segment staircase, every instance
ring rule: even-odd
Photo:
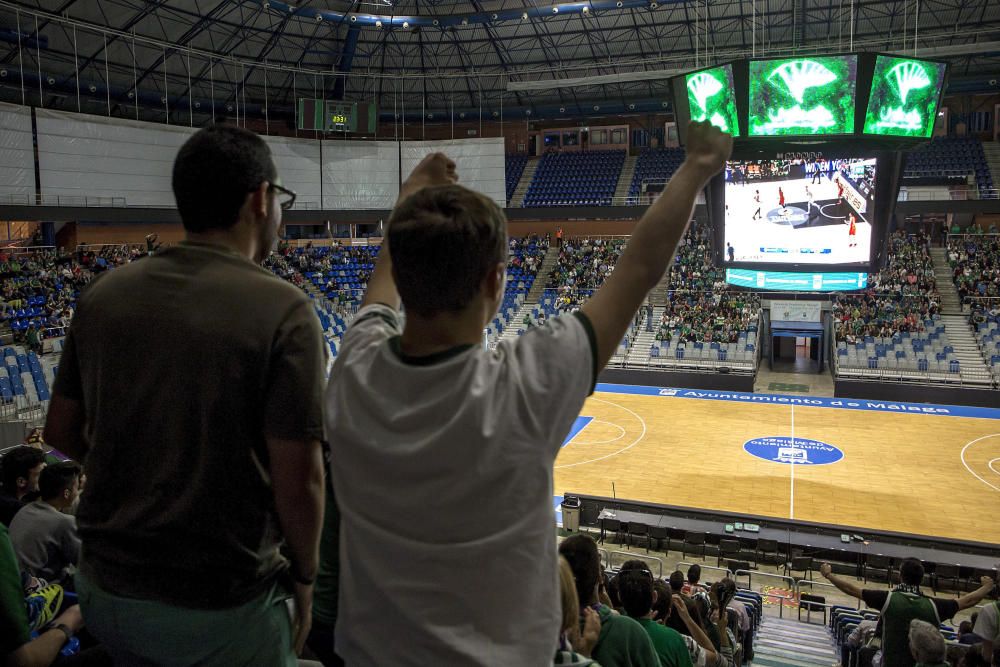
[[[632,156],[627,156],[622,169],[617,185],[613,201],[613,205],[624,205],[625,199],[628,195],[633,178],[638,157]]]
[[[941,311],[943,315],[958,315],[962,313],[962,307],[952,276],[952,272],[947,259],[947,252],[945,248],[931,247],[931,254],[934,270],[936,285],[941,297]]]
[[[558,262],[559,252],[554,243],[549,248],[540,266],[534,282],[531,289],[526,296],[525,302],[533,304],[539,303],[543,294],[550,274],[556,266]]]
[[[668,270],[660,281],[651,291],[648,297],[649,301],[655,306],[666,307],[668,300],[669,270]]]
[[[767,616],[761,625],[754,643],[754,657],[751,665],[767,667],[829,667],[840,663],[831,636],[825,626],[817,623],[812,624]]]
[[[525,166],[520,179],[511,198],[511,207],[523,208],[524,203],[524,199],[528,188],[533,180],[536,171],[540,162],[540,158],[529,158]]]
[[[949,344],[953,347],[955,356],[959,361],[962,383],[979,384],[991,384],[991,374],[974,334],[967,314],[965,314],[952,278],[952,273],[947,261],[946,249],[934,247],[931,251],[937,289],[941,296],[941,317],[940,322],[944,325]]]
[[[627,360],[630,365],[640,364],[646,364],[649,358],[650,347],[654,344],[661,320],[665,309],[661,307],[654,306],[652,320],[652,331],[646,331],[647,319],[643,318],[639,325],[638,332],[632,343]]]
[[[518,335],[518,330],[528,328],[523,323],[525,316],[530,314],[532,310],[536,305],[526,301],[519,309],[514,317],[508,324],[501,335],[500,340],[516,339]]]
[[[996,141],[982,141],[983,151],[996,187],[1000,179],[1000,142]],[[996,198],[996,193],[989,193],[990,198]],[[984,198],[982,193],[979,198]]]

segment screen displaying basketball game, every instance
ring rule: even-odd
[[[725,249],[724,259],[727,265],[743,263],[837,265],[870,263],[875,197],[876,158],[850,158],[729,161],[725,173]]]
[[[884,55],[877,55],[863,132],[872,135],[930,138],[933,131],[946,70],[946,64],[909,58]]]
[[[685,80],[691,120],[698,121],[706,121],[736,137],[740,137],[735,97],[732,64],[725,65],[685,75]]]
[[[833,56],[749,61],[749,137],[853,134],[856,101],[857,55]]]

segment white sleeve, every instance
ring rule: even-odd
[[[372,344],[378,344],[401,333],[400,320],[398,311],[384,304],[376,303],[364,307],[359,310],[342,338],[338,359],[349,355]]]
[[[557,454],[565,437],[579,414],[585,399],[595,388],[597,371],[596,340],[590,320],[580,311],[571,315],[554,317],[541,326],[533,328],[505,347],[511,367],[511,377],[518,385],[518,414],[533,440],[540,440],[550,446],[547,450],[553,457]]]

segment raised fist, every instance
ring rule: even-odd
[[[708,176],[714,175],[723,169],[732,152],[732,136],[724,132],[707,122],[692,121],[688,126],[686,152],[688,161],[693,165],[705,171]]]

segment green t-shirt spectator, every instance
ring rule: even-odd
[[[660,667],[660,661],[649,636],[640,624],[632,618],[614,613],[610,608],[600,604],[598,611],[601,622],[601,629],[597,643],[592,651],[592,658],[603,667]]]
[[[6,527],[0,524],[0,659],[6,660],[9,655],[30,641],[28,621],[21,581],[20,571]]]
[[[679,632],[673,629],[657,623],[650,619],[636,619],[649,636],[660,662],[663,667],[692,667],[692,662],[686,644]]]

